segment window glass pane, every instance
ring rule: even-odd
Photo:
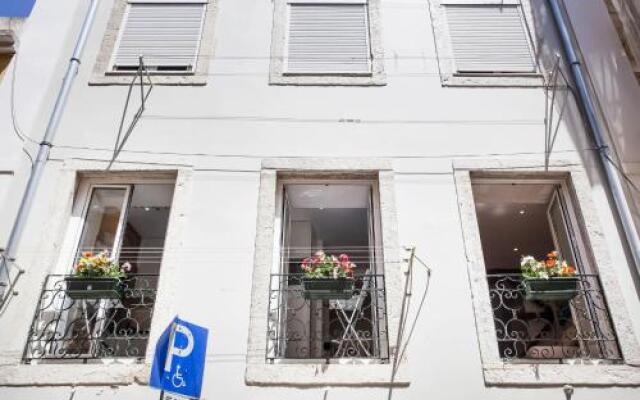
[[[571,266],[576,266],[576,260],[574,255],[570,237],[563,213],[562,205],[558,196],[554,196],[549,208],[549,219],[553,232],[556,245],[555,248],[559,253],[559,257],[563,260],[567,261]]]
[[[79,246],[79,253],[85,251],[101,251],[106,250],[110,252],[113,250],[118,230],[118,226],[121,215],[123,211],[123,204],[126,194],[126,189],[122,188],[96,188],[93,191],[88,211],[85,218],[83,231]]]
[[[302,272],[299,265],[302,259],[310,256],[317,251],[322,250],[329,254],[337,255],[344,253],[351,257],[359,266],[355,273],[364,273],[369,264],[370,238],[370,185],[325,185],[287,185],[285,189],[286,195],[286,219],[284,229],[284,247],[289,253],[290,262],[289,273]]]
[[[371,194],[373,188],[369,183],[355,184],[287,184],[284,188],[284,204],[282,218],[281,274],[273,274],[270,300],[271,320],[269,336],[273,350],[270,358],[301,359],[378,358],[386,358],[388,354],[385,331],[386,323],[384,316],[384,279],[382,274],[376,274],[374,229]],[[338,277],[328,275],[314,276],[305,273],[301,267],[303,260],[321,250],[328,255],[339,257],[344,254],[357,266],[340,279],[351,287],[334,298],[330,290],[319,297],[310,296],[311,286],[321,281],[329,285]]]
[[[554,192],[555,186],[550,184],[495,184],[475,183],[473,187],[482,245],[487,271],[519,272],[520,259],[522,255],[529,255],[541,260],[550,251],[554,250],[555,246],[547,212],[550,200]]]
[[[173,184],[139,184],[133,186],[129,208],[127,214],[119,256],[120,263],[129,262],[131,265],[131,273],[158,273],[164,246],[168,221],[173,194]]]

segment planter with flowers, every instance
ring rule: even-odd
[[[521,269],[524,280],[525,292],[527,300],[551,301],[568,301],[577,295],[578,291],[578,279],[576,276],[576,268],[559,259],[557,250],[549,253],[544,261],[539,261],[531,256],[523,256],[521,260]]]
[[[122,281],[126,276],[126,272],[131,268],[128,262],[121,266],[115,261],[109,257],[109,253],[106,250],[97,254],[90,252],[84,252],[75,266],[73,275],[65,277],[67,291],[67,295],[73,299],[121,299],[124,287]]]
[[[354,286],[353,269],[358,266],[351,262],[346,254],[340,254],[338,257],[326,254],[322,251],[318,251],[311,257],[303,260],[301,267],[304,272],[304,277],[302,278],[303,294],[304,298],[313,300],[318,299],[349,299],[353,296]]]

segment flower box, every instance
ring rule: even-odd
[[[123,286],[121,281],[119,278],[107,277],[84,277],[71,276],[65,277],[66,287],[66,292],[69,297],[75,300],[96,299],[121,299],[123,292]]]
[[[556,277],[548,279],[528,278],[524,279],[525,293],[526,300],[551,301],[567,301],[578,295],[578,278],[574,277]]]
[[[322,300],[327,299],[331,300],[340,299],[352,299],[354,288],[354,280],[347,278],[302,278],[303,293],[304,299],[317,300]]]

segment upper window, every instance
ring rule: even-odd
[[[130,75],[137,72],[140,67],[141,57],[146,72],[153,74],[153,84],[206,84],[207,63],[212,56],[205,51],[211,47],[213,31],[213,15],[215,8],[206,0],[116,0],[97,60],[91,84],[130,84],[131,79]]]
[[[445,8],[456,71],[460,73],[533,73],[536,69],[525,22],[520,5],[510,4],[499,5],[479,4],[447,4]]]
[[[352,3],[334,3],[330,2],[316,3],[310,3],[306,0],[289,0],[288,7],[287,56],[287,73],[370,73],[371,67],[371,56],[368,25],[368,16],[366,0]]]
[[[272,48],[272,83],[313,84],[378,84],[382,68],[378,32],[376,28],[377,14],[377,0],[277,0]]]
[[[443,85],[459,86],[537,86],[543,84],[537,61],[532,17],[533,13],[529,1],[513,0],[483,0],[479,1],[459,0],[430,0],[431,15],[435,38],[440,75]]]
[[[143,57],[145,67],[150,71],[165,72],[193,72],[195,68],[200,44],[206,4],[197,0],[186,2],[173,3],[151,2],[143,0],[130,0],[121,26],[119,38],[114,51],[112,65],[112,71],[136,71],[139,66],[139,58]]]
[[[268,336],[268,360],[296,359],[319,360],[369,358],[386,360],[388,356],[385,313],[384,278],[376,209],[373,182],[333,182],[304,183],[283,182],[281,186],[282,205],[279,250],[280,256],[271,278]]]
[[[76,247],[72,256],[62,261],[60,273],[47,275],[29,334],[25,354],[25,361],[71,359],[144,358],[148,342],[165,239],[174,188],[173,184],[165,183],[118,184],[90,184],[84,183],[80,192],[82,197],[77,210],[81,221],[72,221],[69,227],[68,238],[75,238]],[[109,260],[110,273],[104,273],[99,260],[99,254]],[[118,274],[111,273],[118,265],[122,268]]]

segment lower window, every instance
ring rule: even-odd
[[[572,189],[566,180],[520,180],[485,178],[472,179],[472,186],[481,239],[484,261],[500,356],[505,360],[513,362],[560,363],[584,363],[621,362],[622,358],[595,263],[597,256],[593,254],[584,238],[579,215],[574,206]]]
[[[279,184],[280,201],[279,214],[276,219],[278,258],[274,263],[270,282],[267,339],[267,361],[322,360],[329,362],[340,359],[361,359],[383,361],[388,359],[387,331],[385,309],[385,289],[380,238],[378,199],[376,182],[368,181],[284,181]]]
[[[174,185],[157,183],[95,185],[84,183],[81,187],[81,196],[71,218],[67,240],[75,240],[76,250],[71,260],[62,260],[64,273],[48,275],[43,286],[35,315],[30,330],[24,356],[25,361],[71,359],[89,360],[107,358],[144,358],[148,341]]]

